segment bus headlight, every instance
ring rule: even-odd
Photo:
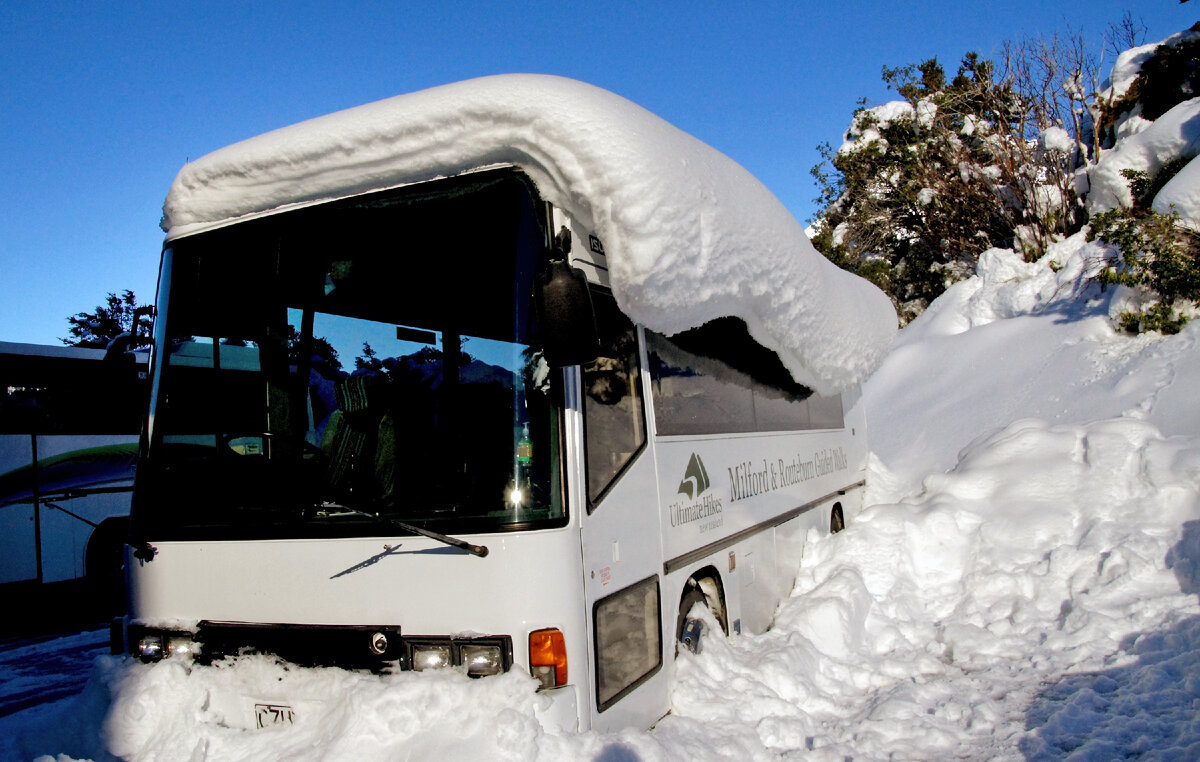
[[[189,659],[195,656],[198,650],[198,645],[189,634],[168,634],[165,638],[165,651],[168,656],[187,658]]]
[[[475,638],[448,638],[424,637],[403,639],[404,656],[403,660],[408,670],[419,671],[449,667],[459,668],[470,677],[475,678],[503,673],[512,666],[512,651],[511,640],[507,635]]]
[[[144,662],[155,662],[160,661],[163,657],[163,639],[161,635],[155,634],[146,634],[138,639],[137,654]]]
[[[144,631],[137,640],[136,654],[143,662],[157,662],[167,657],[180,657],[189,659],[195,656],[199,649],[198,645],[193,639],[190,633],[163,631]]]
[[[426,669],[435,669],[451,665],[451,649],[449,645],[433,644],[414,644],[412,650],[412,669],[416,671],[422,671]]]
[[[477,677],[498,674],[503,671],[503,666],[501,650],[498,645],[462,645],[461,650],[461,664],[465,666],[470,677]]]

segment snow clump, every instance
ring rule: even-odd
[[[500,74],[403,95],[292,125],[219,150],[183,167],[166,198],[162,226],[170,239],[289,208],[449,176],[488,166],[516,165],[529,175],[542,195],[604,241],[614,297],[632,320],[669,335],[727,315],[742,317],[754,338],[777,352],[797,381],[825,394],[860,382],[879,362],[897,327],[891,302],[871,284],[834,266],[813,248],[801,225],[773,194],[736,162],[631,102],[603,89],[557,76]]]

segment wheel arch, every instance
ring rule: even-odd
[[[684,583],[680,593],[678,605],[681,606],[691,590],[699,590],[703,595],[706,603],[725,633],[729,633],[729,616],[727,599],[723,580],[719,571],[713,565],[707,565],[693,571]],[[686,616],[687,612],[679,611],[680,615]]]

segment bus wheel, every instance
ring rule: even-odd
[[[693,618],[689,615],[696,604],[700,604],[712,610],[704,591],[696,580],[689,580],[687,589],[679,603],[679,613],[676,619],[676,642],[694,654],[700,653],[701,645],[701,637],[707,629],[702,619]]]
[[[845,526],[843,511],[840,503],[835,503],[831,511],[830,524],[830,533],[835,534],[843,530]]]
[[[123,555],[129,520],[127,516],[104,519],[93,532],[85,547],[85,577],[91,592],[91,604],[97,608],[99,614],[107,617],[125,612]]]
[[[693,654],[699,654],[701,650],[701,638],[704,628],[702,620],[691,618],[689,615],[695,604],[700,603],[707,606],[707,599],[703,592],[694,582],[689,580],[689,586],[682,599],[677,617],[677,643]]]

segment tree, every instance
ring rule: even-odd
[[[385,368],[382,359],[378,357],[377,351],[366,341],[363,341],[363,346],[362,355],[355,357],[355,366],[356,370],[368,370],[378,372],[385,372]]]
[[[136,336],[148,334],[153,315],[153,306],[137,307],[134,291],[126,289],[119,296],[113,292],[108,293],[104,304],[98,305],[93,313],[81,312],[67,318],[70,325],[68,338],[59,338],[66,345],[79,347],[104,349],[120,335],[130,333]]]
[[[342,365],[337,351],[328,341],[325,337],[314,337],[309,338],[308,349],[308,360],[311,364],[314,360],[323,367],[327,373],[335,373],[341,369]],[[301,334],[294,326],[288,325],[288,362],[295,365],[301,364],[302,348],[304,344]]]
[[[812,169],[821,191],[813,244],[833,262],[872,281],[892,297],[904,324],[917,315],[950,284],[970,274],[979,255],[989,247],[1012,248],[1033,262],[1056,240],[1087,228],[1089,239],[1106,243],[1111,256],[1097,278],[1101,284],[1130,286],[1136,297],[1119,321],[1126,330],[1175,332],[1200,309],[1200,235],[1184,224],[1176,212],[1155,208],[1155,196],[1195,155],[1190,148],[1148,172],[1125,170],[1131,200],[1112,202],[1098,195],[1093,168],[1103,165],[1109,151],[1140,122],[1153,121],[1200,90],[1200,43],[1195,34],[1174,36],[1137,63],[1137,75],[1119,88],[1101,84],[1099,57],[1077,32],[1005,43],[995,62],[968,52],[950,81],[936,59],[883,71],[883,80],[904,99],[869,108],[860,103],[841,147],[821,146],[824,163]],[[1146,30],[1127,13],[1120,25],[1111,25],[1103,42],[1111,54],[1138,43]]]
[[[832,261],[873,281],[891,296],[904,323],[912,319],[952,283],[972,273],[979,254],[991,247],[1015,248],[1031,261],[1039,257],[1055,238],[1079,230],[1086,218],[1075,189],[1075,171],[1089,159],[1093,125],[1080,122],[1080,114],[1089,115],[1087,85],[1095,79],[1096,64],[1078,34],[1067,38],[1036,38],[1005,46],[998,62],[967,52],[951,80],[937,60],[883,70],[883,80],[904,99],[873,108],[858,108],[841,147],[821,146],[824,162],[812,170],[821,190],[814,243]]]

